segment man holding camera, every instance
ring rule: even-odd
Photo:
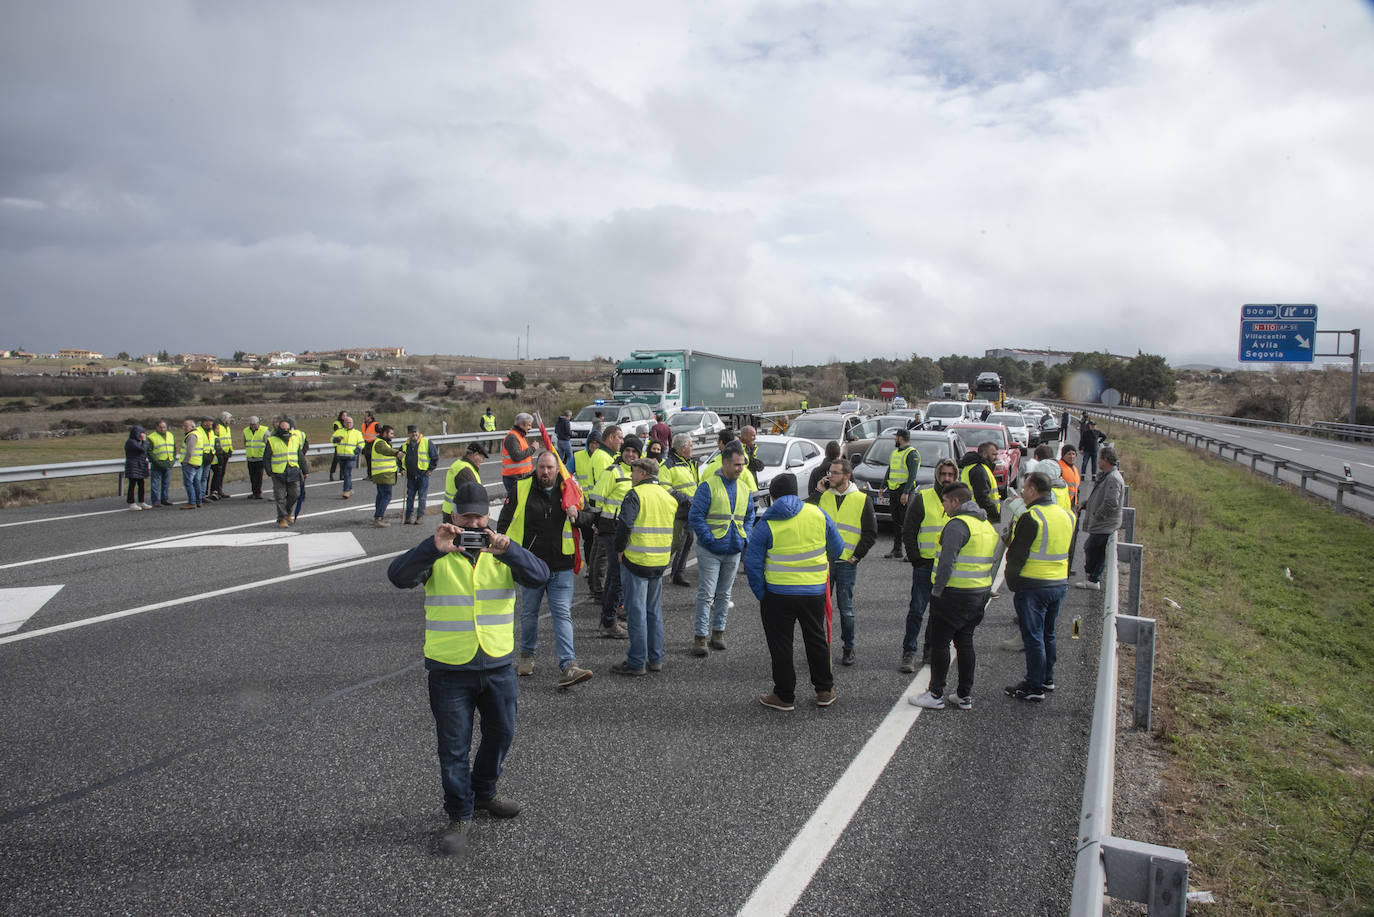
[[[458,487],[454,502],[454,524],[440,524],[435,534],[392,562],[387,576],[398,589],[425,585],[425,664],[429,674],[430,707],[435,718],[444,805],[449,821],[438,844],[442,854],[465,855],[473,811],[484,811],[496,819],[518,816],[520,805],[496,795],[496,785],[514,733],[519,682],[513,668],[516,583],[534,590],[548,583],[549,566],[509,538],[488,529],[489,500],[484,486],[468,481]],[[475,712],[480,715],[481,739],[474,761],[469,763]]]

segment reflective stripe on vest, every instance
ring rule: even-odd
[[[445,495],[442,505],[442,512],[452,515],[454,511],[454,501],[456,493],[457,479],[464,469],[471,470],[476,480],[480,483],[480,470],[469,462],[461,458],[455,460],[447,471],[445,487]]]
[[[502,477],[528,475],[532,473],[534,460],[532,453],[519,461],[513,460],[507,450],[505,439],[502,445]],[[513,427],[507,435],[513,435],[517,438],[519,451],[523,452],[529,450],[529,443],[522,431]]]
[[[672,463],[663,465],[660,470],[659,479],[660,484],[671,491],[685,495],[690,500],[700,483],[697,466],[690,459],[683,459],[674,452]]]
[[[422,472],[428,471],[430,467],[429,441],[427,437],[422,435],[418,441],[413,444],[417,450],[416,465],[417,471]],[[408,443],[407,448],[412,444]]]
[[[218,450],[222,452],[231,452],[233,448],[232,431],[229,426],[221,424],[215,424],[215,431]]]
[[[706,522],[714,538],[725,539],[733,528],[742,540],[747,537],[744,531],[744,525],[750,493],[749,489],[744,485],[743,474],[735,482],[735,502],[731,504],[724,480],[718,472],[706,479],[706,484],[710,489],[711,498],[706,515]]]
[[[496,419],[494,415],[490,414],[484,414],[481,419],[481,430],[488,432],[494,432],[496,429]]]
[[[201,447],[201,428],[197,427],[185,435],[183,442],[184,446],[184,461],[193,467],[200,467],[203,463],[203,451]]]
[[[490,657],[501,658],[511,654],[514,648],[514,616],[516,589],[510,568],[490,554],[481,553],[475,566],[464,554],[446,554],[435,563],[425,586],[425,657],[450,665],[462,665],[473,659],[479,646]]]
[[[942,502],[935,488],[931,487],[919,491],[925,512],[918,533],[918,553],[921,558],[933,560],[939,557],[939,536],[949,519]]]
[[[1022,578],[1043,581],[1050,585],[1066,584],[1068,577],[1068,555],[1072,538],[1074,521],[1071,513],[1057,505],[1049,506],[1036,504],[1026,509],[1037,521],[1039,528],[1035,541],[1020,574]]]
[[[254,461],[259,461],[263,458],[265,441],[268,432],[266,427],[258,426],[256,430],[245,427],[242,434],[244,439],[246,459]]]
[[[364,441],[370,443],[376,439],[379,431],[379,424],[375,421],[365,421],[362,425],[361,430]]]
[[[1057,460],[1062,470],[1062,476],[1070,492],[1071,510],[1077,506],[1081,477],[1076,467],[1071,463],[1067,463],[1062,460]]]
[[[828,563],[826,552],[825,514],[813,505],[803,503],[801,511],[791,518],[766,520],[772,535],[772,544],[765,557],[764,573],[765,583],[773,585],[824,585],[827,579]]]
[[[909,478],[906,461],[907,456],[915,450],[911,446],[893,450],[890,456],[887,487],[894,490],[905,486]]]
[[[351,457],[366,444],[361,432],[355,428],[342,428],[335,433],[333,437],[336,455],[340,457]]]
[[[154,445],[148,454],[151,460],[172,462],[175,452],[175,441],[174,434],[170,431],[163,433],[154,431],[147,434],[148,441]]]
[[[999,488],[993,471],[980,461],[979,462],[966,466],[960,471],[960,479],[969,487],[970,491],[974,491],[971,476],[973,469],[981,469],[986,474],[989,484],[989,499],[996,510],[1000,512],[1001,502]]]
[[[591,455],[584,449],[579,449],[574,455],[574,474],[583,492],[588,494],[595,482]]]
[[[719,453],[700,470],[699,481],[706,481],[718,473],[723,463],[723,457]],[[750,494],[759,489],[754,475],[746,465],[741,472],[738,480],[744,485]]]
[[[847,493],[842,503],[831,490],[823,492],[819,501],[819,508],[833,520],[840,534],[845,546],[841,556],[842,561],[851,558],[862,533],[861,524],[868,495],[855,489]]]
[[[370,476],[374,478],[380,475],[397,472],[397,461],[395,453],[388,455],[376,450],[374,441],[374,447],[372,453]]]
[[[200,434],[201,451],[203,455],[208,457],[213,456],[215,449],[215,435],[213,429],[207,430],[203,426],[199,428]]]
[[[629,492],[632,485],[631,477],[627,466],[617,459],[599,476],[595,489],[597,504],[603,517],[614,519],[618,517],[624,495]]]
[[[517,482],[516,489],[517,504],[506,533],[508,538],[526,548],[530,546],[523,541],[527,505],[534,480],[532,476]],[[563,519],[561,552],[565,555],[571,556],[574,552],[574,543],[570,521],[561,506],[561,501],[556,501]],[[447,512],[452,512],[451,507]]]
[[[993,566],[998,538],[995,528],[985,520],[970,515],[956,514],[951,520],[959,518],[967,525],[969,532],[968,540],[956,556],[948,587],[972,591],[992,588]]]
[[[299,467],[299,459],[296,432],[292,431],[288,436],[286,440],[282,440],[279,433],[273,433],[267,438],[273,453],[269,467],[270,473],[279,475],[285,473],[287,467]]]
[[[678,504],[656,481],[648,480],[632,488],[639,501],[639,509],[632,526],[624,555],[626,560],[642,567],[662,569],[669,565],[673,531],[673,524]]]

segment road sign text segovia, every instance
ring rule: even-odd
[[[1312,362],[1316,329],[1317,307],[1313,304],[1247,304],[1242,306],[1239,358],[1240,362]]]

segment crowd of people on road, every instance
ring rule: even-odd
[[[772,690],[757,697],[769,709],[787,713],[797,706],[793,636],[800,629],[816,705],[829,708],[838,698],[832,659],[832,608],[840,611],[840,665],[857,663],[854,593],[859,566],[878,539],[873,504],[832,442],[824,472],[802,484],[789,472],[771,479],[766,510],[757,515],[753,428],[725,432],[711,462],[698,464],[690,436],[652,431],[647,442],[613,424],[595,427],[578,450],[542,449],[531,437],[534,416],[521,412],[500,442],[504,503],[494,523],[479,467],[486,448],[477,442],[449,469],[442,521],[435,534],[393,561],[387,573],[395,587],[425,589],[425,653],[448,823],[439,839],[442,853],[464,854],[474,811],[511,818],[521,807],[496,792],[503,761],[513,739],[519,679],[536,674],[541,606],[549,606],[560,691],[588,682],[594,673],[578,661],[572,610],[578,567],[585,567],[588,591],[599,607],[598,638],[626,641],[625,656],[609,670],[630,679],[664,671],[668,658],[662,606],[664,581],[690,587],[683,571],[693,550],[699,575],[688,655],[699,658],[725,650],[733,583],[741,566],[758,604],[772,673]],[[910,674],[930,665],[929,686],[908,699],[923,709],[972,708],[976,660],[974,633],[984,615],[1003,558],[1026,659],[1026,676],[1003,692],[1019,702],[1039,703],[1054,689],[1057,617],[1069,585],[1072,548],[1080,525],[1087,534],[1083,588],[1099,588],[1108,535],[1120,524],[1122,489],[1116,456],[1084,418],[1081,446],[1042,444],[1019,492],[999,493],[989,449],[938,463],[931,486],[915,487],[920,456],[900,442],[885,479],[895,501],[896,542],[887,557],[910,561],[913,580],[897,669]],[[1080,508],[1077,459],[1091,437],[1092,452],[1105,469]],[[482,733],[475,756],[468,760],[475,727]],[[952,693],[946,691],[954,658],[958,666]]]
[[[829,708],[838,698],[832,659],[832,612],[840,614],[839,664],[852,667],[858,659],[854,596],[860,567],[879,538],[873,500],[855,481],[838,443],[827,444],[825,463],[803,485],[792,473],[777,474],[768,485],[765,512],[756,513],[758,461],[753,427],[721,431],[717,453],[704,465],[694,456],[694,440],[659,422],[643,440],[613,425],[595,424],[582,447],[573,450],[569,411],[557,419],[550,450],[532,433],[535,416],[521,411],[503,437],[470,441],[447,469],[437,531],[390,564],[388,579],[399,588],[425,586],[425,656],[448,823],[440,842],[445,853],[464,852],[474,810],[510,818],[520,807],[495,793],[501,766],[514,735],[518,679],[536,673],[541,606],[550,610],[559,691],[590,681],[595,673],[578,662],[572,611],[578,569],[599,609],[597,637],[627,642],[625,655],[609,671],[631,679],[663,671],[668,653],[662,606],[664,582],[691,587],[684,570],[695,558],[698,578],[688,654],[699,659],[724,650],[734,583],[741,566],[759,606],[773,686],[757,698],[763,706],[785,713],[796,709],[795,633],[799,628],[816,705]],[[897,669],[911,675],[930,665],[929,684],[908,700],[924,709],[972,708],[976,663],[974,634],[986,611],[1003,560],[1026,661],[1026,677],[1003,692],[1015,700],[1037,704],[1055,689],[1056,626],[1067,591],[1079,529],[1085,532],[1083,589],[1099,590],[1110,536],[1121,523],[1124,489],[1116,454],[1085,412],[1078,443],[1040,444],[1021,486],[1002,495],[994,474],[995,445],[937,463],[930,486],[916,487],[921,457],[899,430],[885,478],[895,539],[886,557],[909,562],[913,575]],[[183,420],[180,436],[160,420],[152,432],[134,425],[124,446],[129,508],[170,507],[171,469],[180,464],[187,510],[225,499],[225,469],[236,448],[231,412]],[[376,489],[371,525],[383,528],[394,488],[405,478],[404,524],[421,524],[429,509],[430,475],[440,467],[439,446],[412,424],[404,437],[366,411],[361,425],[342,411],[333,422],[330,480],[339,479],[341,500],[351,500],[359,462]],[[278,527],[296,524],[305,499],[308,440],[289,415],[267,427],[254,415],[240,431],[252,499],[263,500],[264,479],[270,479]],[[504,502],[495,523],[480,466],[499,445]],[[495,414],[487,408],[480,433],[496,434]],[[1080,505],[1080,488],[1091,466],[1093,485]],[[481,743],[469,762],[473,730],[480,721]]]

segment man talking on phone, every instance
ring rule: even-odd
[[[551,574],[546,563],[489,526],[490,500],[483,485],[465,481],[454,495],[453,523],[440,524],[435,534],[393,561],[387,576],[398,589],[425,585],[425,665],[428,670],[430,706],[435,719],[444,805],[449,821],[439,841],[439,852],[454,856],[466,855],[473,811],[484,811],[497,819],[519,815],[519,804],[496,795],[496,785],[514,734],[519,682],[513,666],[516,583],[533,590],[547,584]],[[475,712],[480,714],[481,742],[473,762],[469,763]]]

